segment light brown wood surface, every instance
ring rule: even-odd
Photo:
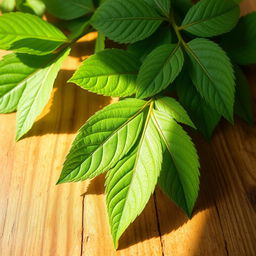
[[[66,82],[78,65],[81,59],[92,53],[95,35],[91,34],[85,41],[78,43],[65,63],[56,81],[52,100],[27,136],[19,142],[15,144],[15,114],[0,115],[0,256],[155,256],[222,256],[226,255],[237,256],[256,256],[256,125],[250,127],[238,120],[234,127],[223,121],[218,129],[211,143],[207,143],[198,135],[193,135],[201,156],[202,167],[201,172],[201,190],[198,202],[192,219],[188,220],[175,205],[157,189],[143,213],[128,229],[120,242],[120,250],[114,251],[107,222],[104,192],[104,176],[99,177],[90,182],[54,186],[62,169],[62,164],[74,137],[79,128],[91,115],[104,106],[110,103],[114,100],[92,94]],[[247,70],[249,80],[256,96],[256,67]],[[245,13],[256,9],[256,0],[248,0],[242,5]]]

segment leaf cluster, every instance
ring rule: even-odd
[[[110,105],[99,111],[86,122],[77,135],[68,154],[58,183],[75,182],[93,178],[106,171],[106,201],[111,231],[115,247],[118,247],[118,240],[129,225],[142,212],[157,184],[190,218],[199,192],[199,160],[194,144],[182,125],[201,131],[205,137],[210,138],[222,117],[233,124],[235,113],[249,123],[253,122],[251,95],[246,77],[241,66],[256,63],[256,13],[252,13],[240,18],[239,0],[202,0],[194,4],[189,0],[72,0],[68,1],[54,0],[3,0],[1,7],[4,13],[0,18],[0,49],[13,51],[0,61],[0,113],[9,113],[17,110],[17,128],[16,139],[18,140],[28,132],[49,100],[55,79],[73,44],[87,33],[95,30],[99,33],[95,45],[95,53],[84,61],[69,81],[88,91],[107,96],[120,97],[120,101]],[[45,11],[57,18],[57,23],[65,32],[41,18]],[[106,39],[127,45],[121,49],[113,48],[106,48]]]

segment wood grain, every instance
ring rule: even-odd
[[[202,165],[201,190],[199,199],[192,219],[188,220],[175,205],[158,190],[154,194],[143,213],[130,227],[120,241],[120,250],[114,251],[107,222],[104,191],[104,175],[88,182],[55,186],[64,158],[79,127],[94,113],[99,109],[113,101],[113,99],[92,94],[66,82],[82,60],[93,51],[95,35],[92,33],[76,45],[56,81],[52,99],[26,138],[15,144],[15,114],[0,115],[0,177],[1,181],[0,192],[0,255],[9,256],[120,256],[136,256],[140,255],[155,256],[212,256],[219,255],[256,256],[256,149],[256,126],[250,127],[238,120],[235,126],[222,122],[210,144],[206,142],[197,134],[192,134],[200,152]],[[252,67],[246,72],[256,96],[256,69]],[[244,14],[256,8],[256,1],[248,0],[242,3]]]

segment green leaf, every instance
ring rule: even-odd
[[[255,30],[256,24],[256,12],[247,15],[241,18],[238,24],[235,29],[228,34],[224,36],[224,37],[221,43],[224,48],[234,62],[241,65],[245,65],[252,64],[256,63],[256,28]]]
[[[175,11],[175,13],[180,13],[182,16],[185,15],[192,6],[193,5],[191,0],[172,0],[172,5]]]
[[[145,112],[148,106],[148,103],[144,101],[136,99],[128,99],[110,105],[98,112],[86,122],[86,123],[80,130],[78,135],[75,140],[64,164],[63,170],[58,183],[73,182],[92,178],[114,167],[119,160],[127,154],[135,143],[138,137],[141,133],[142,126],[144,121]]]
[[[0,49],[11,50],[22,53],[37,54],[46,54],[53,51],[67,41],[66,36],[58,29],[49,23],[34,15],[17,12],[18,13],[10,13],[0,16]]]
[[[106,194],[107,206],[111,230],[112,235],[115,247],[118,248],[118,240],[126,229],[142,211],[154,190],[161,169],[162,159],[162,152],[160,139],[157,131],[152,121],[151,112],[149,112],[147,121],[144,128],[143,134],[137,147],[120,161],[117,164],[113,169],[108,172],[106,183]]]
[[[167,17],[169,17],[170,10],[171,6],[171,1],[169,0],[143,0],[153,7],[160,10],[162,14],[163,14]]]
[[[228,120],[233,123],[233,111],[235,88],[235,84],[233,70],[232,65],[229,59],[224,51],[215,43],[211,41],[206,39],[202,39],[198,38],[191,41],[185,46],[187,52],[191,61],[190,60],[189,70],[190,76],[196,88],[201,95],[211,107],[215,109]]]
[[[154,34],[147,38],[141,41],[128,45],[128,50],[141,59],[143,62],[147,55],[160,45],[171,43],[171,38],[172,40],[170,28],[166,26],[160,26]]]
[[[78,69],[69,81],[75,83],[83,88],[96,93],[108,96],[115,96],[122,97],[131,95],[135,93],[136,87],[136,79],[140,64],[139,60],[132,54],[124,50],[116,49],[106,49],[106,50],[99,52],[85,60],[79,69]]]
[[[111,39],[120,43],[131,43],[142,40],[148,37],[154,33],[161,23],[163,19],[157,12],[146,3],[144,1],[130,0],[122,1],[124,0],[117,0],[113,1],[107,1],[102,4],[97,10],[93,16],[91,23],[96,29],[104,34]]]
[[[0,113],[7,113],[12,112],[16,110],[20,99],[30,77],[34,75],[41,67],[38,63],[43,63],[46,61],[46,57],[33,56],[29,55],[19,54],[10,54],[5,56],[0,62]]]
[[[14,11],[15,7],[15,0],[2,0],[2,2],[0,4],[0,10],[4,13],[10,12]]]
[[[94,11],[93,1],[91,0],[43,0],[46,6],[48,12],[61,19],[66,20],[70,20],[81,17],[82,16],[86,14],[91,13]]]
[[[235,113],[243,119],[250,124],[253,124],[254,120],[252,106],[252,99],[249,85],[246,76],[244,75],[242,70],[237,66],[235,66],[236,84],[236,88],[235,109]]]
[[[154,110],[154,115],[153,119],[164,144],[166,148],[164,155],[162,168],[159,179],[160,186],[163,190],[177,205],[183,209],[188,216],[190,217],[197,198],[199,189],[199,168],[200,166],[196,150],[190,138],[182,128],[182,127],[175,122],[171,117],[164,113]]]
[[[146,98],[154,95],[167,88],[169,84],[173,82],[180,72],[183,66],[184,58],[182,51],[179,45],[173,44],[167,44],[159,47],[152,51],[146,58],[140,69],[137,80],[137,97],[142,98]]]
[[[239,5],[232,0],[202,0],[190,8],[182,24],[181,29],[183,29],[194,35],[202,37],[210,37],[215,36],[226,33],[233,29],[237,23],[239,19],[240,13]]]
[[[187,74],[188,73],[182,73],[179,77],[175,82],[176,87],[178,96],[180,102],[186,110],[197,128],[206,138],[210,138],[215,128],[218,124],[222,116],[215,110],[209,106],[196,90]]]
[[[31,76],[27,78],[26,87],[20,99],[17,110],[17,123],[16,140],[18,140],[26,133],[30,130],[34,122],[43,109],[47,103],[50,97],[54,82],[59,70],[61,67],[62,63],[69,53],[71,49],[69,49],[62,52],[58,58],[51,64],[46,67],[41,69],[37,72]]]
[[[95,53],[102,51],[105,49],[105,35],[99,32],[98,31],[98,36],[96,40],[95,49]]]
[[[16,0],[17,10],[24,12],[26,12],[38,15],[38,16],[42,16],[44,14],[45,8],[45,4],[41,1],[43,0]]]
[[[186,111],[180,104],[180,103],[173,98],[169,97],[159,97],[155,102],[155,108],[159,111],[164,113],[175,120],[180,123],[185,124],[193,128],[195,128],[194,124],[193,123],[188,115]]]

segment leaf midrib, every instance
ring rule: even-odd
[[[179,30],[185,30],[190,27],[198,24],[212,20],[212,19],[217,18],[223,16],[237,8],[235,5],[234,7],[233,7],[229,9],[225,12],[223,12],[218,15],[206,18],[190,23],[183,25],[180,27],[179,26]]]
[[[153,112],[153,118],[155,121],[155,123],[160,134],[168,150],[170,156],[172,160],[174,165],[175,165],[175,169],[178,171],[176,172],[179,180],[180,184],[182,184],[181,188],[182,188],[183,195],[185,199],[186,205],[186,209],[188,213],[189,211],[189,210],[186,194],[184,190],[183,183],[181,181],[180,175],[178,169],[171,153],[171,148],[170,150],[169,144],[166,139],[158,122],[156,117],[155,116]]]

